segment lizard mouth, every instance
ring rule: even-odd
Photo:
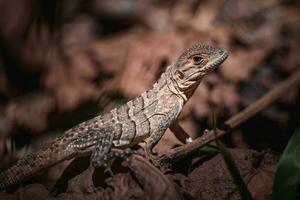
[[[190,75],[187,79],[189,81],[196,81],[200,79],[202,73],[201,70],[197,70],[197,71]]]
[[[215,57],[214,61],[213,61],[209,63],[204,67],[200,69],[201,72],[205,74],[214,70],[221,64],[225,61],[229,54],[228,50],[223,48],[220,48],[218,52]]]

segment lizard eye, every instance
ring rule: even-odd
[[[193,59],[194,64],[198,65],[202,63],[201,62],[203,61],[203,58],[200,56],[194,56]]]

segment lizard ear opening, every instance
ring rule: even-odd
[[[180,70],[176,70],[175,72],[175,76],[179,78],[179,79],[183,79],[184,77],[184,73]]]

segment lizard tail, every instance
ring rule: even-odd
[[[34,153],[28,155],[23,158],[10,168],[0,174],[0,191],[1,191],[10,186],[18,184],[27,179],[31,176],[35,174],[43,169],[51,166],[59,162],[67,159],[72,157],[74,153],[74,151],[70,150],[62,154],[57,151],[54,149],[58,149],[57,144],[53,143],[48,147],[42,148],[42,149]]]

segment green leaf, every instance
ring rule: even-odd
[[[199,149],[200,153],[203,154],[211,156],[215,155],[219,153],[220,153],[217,145],[215,141],[212,142],[206,145]]]
[[[297,189],[299,184],[300,172],[300,126],[290,139],[279,161],[273,186],[272,200],[295,200],[297,197]]]
[[[232,177],[243,200],[253,200],[252,196],[243,180],[243,179],[237,167],[233,158],[233,157],[229,151],[218,138],[216,141],[216,145],[217,145],[224,160],[227,167],[230,172]],[[217,118],[216,113],[218,112],[214,111],[216,112],[212,112],[212,114],[210,118],[210,123],[211,127],[213,127],[214,132],[216,135],[217,123]]]
[[[217,140],[217,145],[218,143],[219,148],[227,167],[231,174],[242,198],[244,200],[253,200],[253,199],[250,192],[248,190],[246,184],[245,184],[241,175],[230,152],[229,151],[222,143],[221,141]]]

